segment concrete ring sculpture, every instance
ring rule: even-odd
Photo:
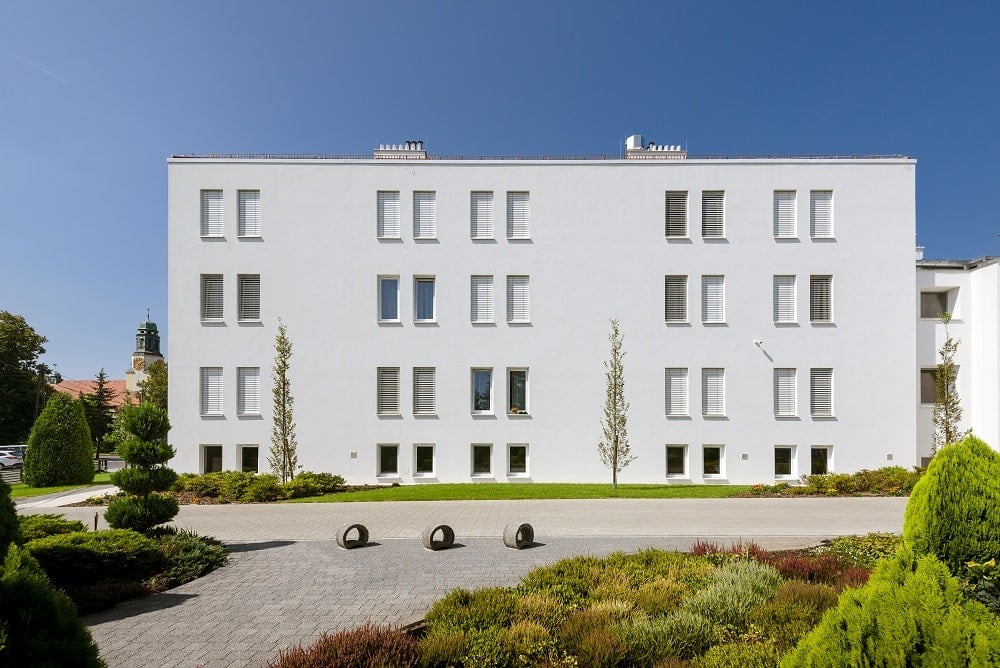
[[[422,533],[422,543],[425,548],[434,551],[452,547],[454,543],[454,531],[450,526],[442,524],[443,525],[430,525],[425,528]],[[435,536],[440,532],[440,538],[435,540]]]
[[[503,540],[506,547],[520,550],[533,544],[534,540],[534,532],[532,526],[527,523],[520,523],[515,521],[507,524],[503,533]]]
[[[342,548],[347,549],[351,549],[364,546],[368,543],[369,533],[367,529],[364,525],[357,523],[352,524],[346,524],[339,528],[336,539],[338,545]],[[349,538],[352,531],[357,531],[357,538]]]

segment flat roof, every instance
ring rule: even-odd
[[[996,264],[1000,258],[996,256],[984,256],[980,258],[967,260],[951,259],[922,259],[916,261],[917,267],[923,269],[949,269],[969,271],[993,264]]]
[[[434,162],[549,162],[553,163],[606,162],[618,162],[630,164],[680,164],[694,162],[716,162],[720,161],[755,162],[774,161],[797,162],[884,162],[888,161],[917,162],[913,157],[899,154],[883,155],[713,155],[678,157],[661,157],[655,152],[633,158],[615,155],[543,156],[436,155],[424,157],[411,156],[387,157],[370,154],[268,154],[242,153],[172,154],[167,161],[263,161],[268,162],[281,161],[347,162],[395,163]]]

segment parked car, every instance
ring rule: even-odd
[[[4,469],[14,467],[20,467],[23,463],[22,459],[11,454],[7,453],[0,453],[0,469]]]
[[[21,444],[17,445],[0,445],[0,453],[5,451],[9,452],[15,456],[23,459],[27,445]]]

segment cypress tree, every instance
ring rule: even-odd
[[[92,483],[94,476],[93,456],[94,452],[89,429],[82,403],[63,393],[56,393],[48,402],[32,428],[25,453],[22,475],[25,484],[36,487]]]

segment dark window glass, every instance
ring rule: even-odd
[[[527,472],[527,446],[511,446],[509,449],[509,473],[514,474],[523,474]]]
[[[259,451],[257,447],[244,447],[241,449],[242,457],[241,470],[244,472],[258,473],[258,453]]]
[[[684,452],[685,448],[682,446],[667,446],[667,475],[682,475],[686,473],[685,469]]]
[[[827,467],[828,463],[828,452],[827,448],[819,448],[815,447],[811,449],[811,466],[810,473],[815,475],[826,474],[828,471]]]
[[[485,445],[473,446],[473,474],[491,474],[491,447]]]
[[[398,446],[393,445],[391,446],[380,446],[379,451],[379,475],[397,474],[398,470]]]
[[[707,475],[721,475],[721,448],[717,447],[705,447],[703,450],[703,472]]]
[[[792,448],[775,448],[774,457],[774,474],[782,476],[791,475],[792,459]]]

